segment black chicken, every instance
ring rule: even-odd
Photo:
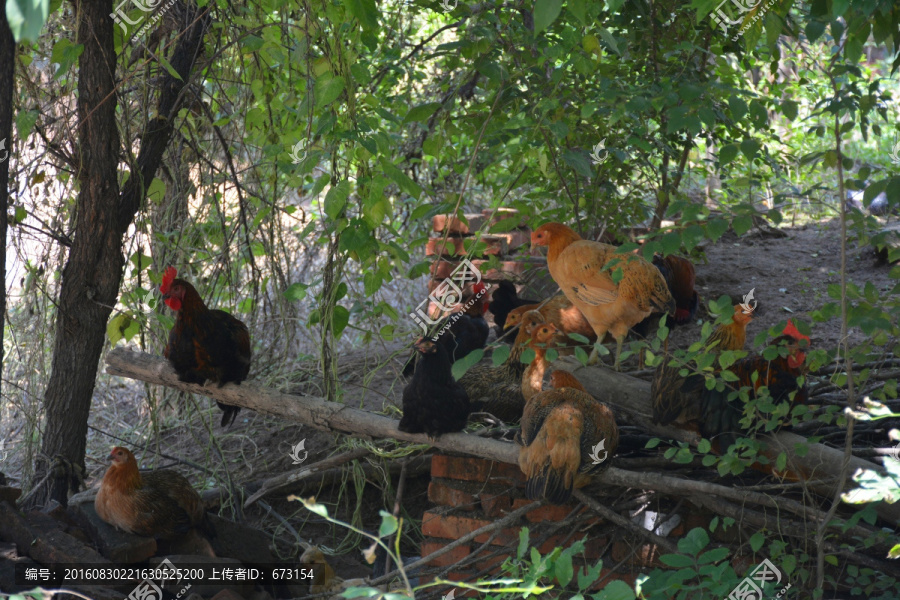
[[[175,278],[178,272],[170,266],[165,272],[160,289],[165,303],[178,314],[170,335],[163,353],[178,374],[180,381],[202,385],[208,380],[216,382],[220,388],[229,382],[239,384],[246,379],[250,369],[251,355],[249,331],[245,324],[225,311],[207,308],[197,291],[189,282]],[[226,426],[233,422],[240,408],[216,402],[223,413],[221,425]]]
[[[495,328],[498,337],[503,335],[506,318],[510,311],[522,306],[540,304],[541,300],[525,299],[519,298],[514,284],[506,279],[498,283],[497,287],[493,290],[490,304],[488,305],[488,309],[492,314],[494,318]],[[516,330],[507,337],[508,340],[514,340],[517,334]]]
[[[464,388],[452,377],[450,361],[444,346],[429,339],[419,339],[414,346],[419,355],[412,379],[404,389],[402,398],[403,402],[403,415],[399,424],[399,430],[408,433],[424,433],[433,438],[445,433],[461,431],[465,428],[470,410],[469,398]]]

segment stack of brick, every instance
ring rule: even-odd
[[[424,557],[530,503],[524,496],[524,478],[518,466],[471,457],[434,455],[428,497],[437,506],[424,513],[422,523],[423,542],[420,553]],[[601,519],[586,516],[577,530],[569,527],[544,539],[540,530],[549,523],[563,521],[577,509],[575,503],[564,506],[545,505],[529,512],[518,522],[493,533],[485,533],[435,559],[429,566],[441,568],[454,567],[445,578],[452,581],[472,581],[500,576],[500,565],[509,557],[515,555],[521,527],[529,527],[531,540],[543,555],[558,547],[567,547],[577,540],[585,540],[585,552],[577,558],[577,564],[594,566],[608,548],[615,548],[617,541],[612,544]],[[601,574],[603,585],[614,579],[620,579],[633,586],[635,576],[604,569]],[[487,542],[488,546],[464,567],[456,567],[458,563]],[[605,564],[616,564],[606,559]]]
[[[483,280],[489,283],[495,283],[503,279],[519,281],[528,270],[535,267],[546,267],[546,260],[529,252],[531,230],[516,209],[488,209],[479,213],[465,214],[465,221],[451,215],[438,215],[433,218],[434,235],[429,239],[426,249],[426,257],[441,256],[440,260],[434,263],[431,270],[432,278],[429,284],[429,293],[451,274],[479,241],[487,245],[483,251],[472,255],[470,259],[473,265],[481,271]],[[487,268],[488,259],[495,256],[499,261],[498,268]],[[428,309],[430,315],[435,315],[439,309],[431,302]],[[503,233],[479,233],[482,229],[489,230],[495,228]],[[519,219],[518,223],[510,223],[508,219]]]

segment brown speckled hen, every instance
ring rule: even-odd
[[[187,533],[193,528],[198,528],[209,534],[213,533],[206,516],[201,498],[184,476],[172,470],[158,470],[141,474],[134,456],[127,448],[115,447],[108,457],[112,462],[103,479],[95,501],[95,508],[101,519],[126,532],[161,539],[170,539]]]
[[[531,346],[537,355],[522,379],[522,391],[527,400],[521,423],[519,465],[526,478],[526,496],[533,500],[544,498],[553,504],[565,504],[571,497],[573,490],[588,483],[590,474],[598,472],[608,467],[611,461],[607,460],[597,463],[592,458],[595,449],[601,444],[610,457],[616,452],[618,441],[618,431],[612,409],[594,399],[572,375],[556,375],[551,381],[560,388],[542,390],[542,380],[548,366],[543,345],[552,339],[556,332],[552,324],[535,325]]]

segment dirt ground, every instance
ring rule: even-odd
[[[148,446],[174,458],[204,465],[206,472],[188,469],[171,458],[157,458],[152,451],[135,452],[143,466],[177,466],[200,488],[216,487],[229,479],[238,484],[262,479],[300,468],[292,465],[291,450],[302,439],[308,454],[304,464],[313,463],[352,443],[328,433],[242,410],[232,428],[223,431],[218,426],[219,413],[207,399],[198,398],[197,410],[178,408],[184,401],[176,399],[160,414],[156,432],[138,431],[128,424],[148,422],[145,386],[117,379],[101,378],[97,401],[113,407],[112,411],[92,411],[87,486],[97,485],[106,467],[103,457],[116,442],[106,432],[115,432],[129,440],[140,438],[151,440]],[[839,223],[832,221],[781,230],[787,237],[771,237],[755,231],[739,239],[730,232],[720,240],[703,248],[706,257],[696,261],[697,284],[703,306],[723,294],[739,297],[754,289],[755,297],[765,309],[750,326],[748,339],[789,316],[807,319],[808,312],[821,306],[827,300],[826,285],[840,282]],[[347,404],[374,411],[389,411],[398,404],[404,381],[398,377],[409,345],[405,342],[375,344],[342,357],[340,376]],[[265,498],[275,513],[288,520],[301,537],[310,543],[342,551],[342,556],[328,559],[343,577],[366,576],[372,572],[359,551],[369,545],[362,540],[345,540],[346,530],[337,530],[295,502],[286,502],[284,493]],[[369,480],[359,506],[352,483],[341,496],[339,481],[319,489],[311,486],[293,491],[305,497],[314,495],[345,521],[357,513],[357,524],[370,531],[378,530],[380,509],[390,510],[393,504],[393,489],[385,490],[380,482]],[[859,285],[869,281],[886,293],[893,285],[887,266],[878,266],[871,248],[850,248],[848,278]],[[286,540],[294,539],[279,518],[258,504],[241,515],[231,507],[223,508],[223,515],[242,519]],[[408,516],[415,520],[427,509],[427,475],[408,480],[402,503]],[[813,323],[812,345],[817,348],[834,348],[840,336],[840,324],[835,320],[827,323]],[[698,338],[701,325],[697,322],[673,330],[669,348],[685,347]],[[15,480],[24,457],[9,456],[2,469]],[[318,385],[313,377],[291,391],[318,395]],[[397,360],[373,376],[371,368],[393,353]],[[851,343],[863,340],[861,332],[850,330]],[[414,542],[403,549],[407,554],[417,553]],[[702,306],[697,319],[709,319]]]

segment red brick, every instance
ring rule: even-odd
[[[487,481],[504,480],[520,482],[524,482],[524,477],[519,468],[515,465],[470,457],[463,457],[435,454],[432,459],[431,473],[432,477],[470,481],[478,481],[483,482]]]
[[[471,548],[468,544],[458,547],[439,557],[429,562],[429,565],[440,567],[444,567],[456,564],[471,554]],[[421,553],[422,558],[440,550],[447,545],[447,541],[443,540],[426,540],[422,542]]]
[[[422,535],[438,538],[443,538],[449,540],[456,540],[463,536],[492,523],[491,521],[472,517],[447,514],[439,514],[430,510],[425,512],[422,519]],[[492,541],[491,545],[514,545],[518,543],[518,528],[507,528],[499,531]],[[473,540],[477,543],[483,543],[487,541],[492,532],[479,535]]]
[[[526,227],[526,217],[521,215],[517,209],[505,208],[499,208],[497,209],[484,209],[481,213],[485,219],[490,219],[491,226],[503,221],[510,219],[519,218],[519,222],[518,227]]]
[[[487,260],[476,259],[471,261],[473,265],[481,272],[483,279],[493,280],[501,277],[505,274],[521,275],[524,274],[528,267],[528,263],[524,261],[500,261],[499,265],[499,269],[487,269]]]
[[[442,233],[448,229],[450,233],[459,234],[467,234],[474,233],[480,230],[486,222],[486,218],[481,214],[478,213],[464,214],[465,223],[455,216],[445,215],[438,215],[433,218],[433,231]]]
[[[505,255],[508,250],[507,240],[504,236],[490,235],[484,235],[479,238],[470,237],[466,238],[451,236],[445,240],[441,237],[435,238],[430,238],[426,246],[425,256],[432,256],[439,254],[446,256],[464,256],[468,254],[467,247],[471,247],[477,239],[485,243],[488,247],[479,255]]]
[[[527,229],[516,229],[508,232],[500,233],[493,233],[490,235],[500,237],[506,240],[508,251],[514,250],[523,246],[530,245],[531,234],[531,230],[526,228]]]
[[[526,519],[530,522],[539,522],[548,521],[557,522],[562,520],[570,514],[576,507],[569,505],[558,506],[556,505],[546,505],[530,511],[526,515]],[[516,510],[532,502],[523,498],[513,500],[512,509]]]
[[[496,495],[485,492],[481,493],[481,505],[485,515],[491,518],[500,517],[509,512],[512,506],[512,500],[509,494],[502,494]]]
[[[440,505],[460,508],[463,510],[475,510],[480,501],[472,494],[460,489],[453,487],[438,479],[432,479],[428,488],[428,498],[432,503]]]
[[[613,543],[611,554],[614,561],[620,561],[627,560],[627,564],[640,567],[651,568],[670,568],[659,561],[659,550],[655,545],[649,544],[643,544],[634,552],[634,543],[628,543],[622,540],[618,540]]]

